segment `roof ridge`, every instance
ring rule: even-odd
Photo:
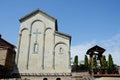
[[[58,20],[56,19],[50,15],[46,13],[38,8],[39,9],[37,9],[26,15],[19,19],[20,23],[21,22],[25,20],[31,16],[34,15],[39,12],[43,13],[43,14],[48,16],[49,17],[54,20]]]

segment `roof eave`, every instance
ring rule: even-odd
[[[0,38],[1,40],[10,45],[14,48],[16,48],[16,46],[10,43],[2,38]]]
[[[22,22],[27,19],[31,16],[32,16],[38,13],[39,12],[44,13],[42,14],[46,15],[51,18],[51,19],[56,21],[57,20],[53,17],[44,12],[39,9],[34,10],[36,11],[30,12],[32,13],[25,15],[27,16],[24,16],[18,20],[21,22]]]
[[[63,35],[67,37],[71,38],[71,36],[67,34],[60,32],[56,31],[56,33]]]

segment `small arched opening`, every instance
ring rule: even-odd
[[[47,78],[43,78],[43,80],[49,80]]]
[[[61,78],[56,78],[56,80],[61,80]]]

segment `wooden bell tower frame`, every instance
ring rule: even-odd
[[[101,65],[101,61],[102,55],[105,51],[105,49],[97,45],[89,49],[88,50],[86,54],[89,55],[90,59],[90,62],[89,62],[91,66],[92,64],[93,60],[92,62],[94,55],[96,55],[98,61],[99,59]]]

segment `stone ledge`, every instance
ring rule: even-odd
[[[21,76],[71,76],[71,73],[20,73]]]

